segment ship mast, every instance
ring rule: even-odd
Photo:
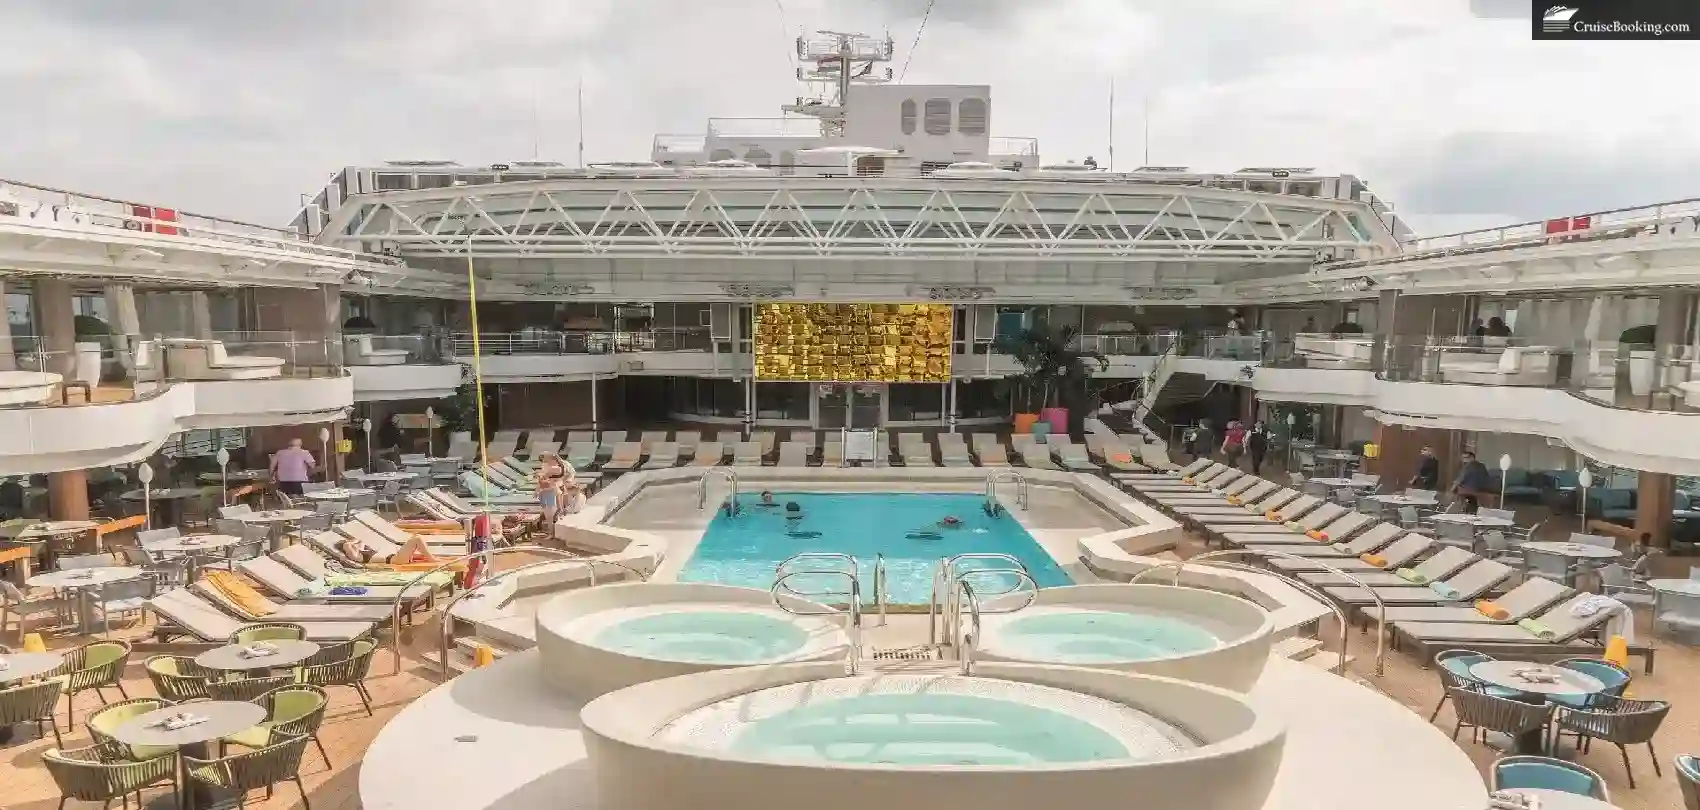
[[[796,43],[800,65],[796,71],[797,79],[803,86],[803,94],[798,96],[795,103],[783,106],[783,111],[820,118],[823,137],[842,138],[848,106],[850,87],[854,84],[878,84],[891,81],[893,73],[889,67],[880,70],[879,65],[890,61],[894,51],[891,37],[880,40],[863,34],[822,30],[808,38],[799,36]]]

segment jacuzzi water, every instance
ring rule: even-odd
[[[866,764],[1031,766],[1058,763],[1164,758],[1199,744],[1191,735],[1148,713],[1096,697],[1045,686],[983,677],[966,678],[950,675],[882,675],[805,682],[770,688],[715,703],[687,714],[657,732],[661,741],[745,758]]]
[[[743,608],[691,603],[672,603],[599,612],[576,620],[585,641],[593,646],[636,657],[688,663],[739,665],[772,662],[802,653],[814,644],[840,642],[825,635],[834,631],[830,624],[818,618],[787,615],[772,608]]]
[[[891,604],[924,605],[931,600],[932,578],[939,559],[965,553],[1003,553],[1019,559],[1040,587],[1072,584],[1068,576],[1011,515],[992,518],[983,511],[983,495],[955,493],[774,493],[775,504],[798,502],[803,518],[788,521],[784,507],[760,508],[755,494],[742,495],[743,507],[735,517],[719,512],[678,576],[679,580],[771,589],[778,564],[797,553],[836,552],[857,557],[865,602],[871,602],[872,567],[877,556],[884,556],[888,599]],[[808,594],[845,590],[841,579],[798,577],[787,582],[796,592]],[[994,592],[1016,586],[1014,582],[998,583],[986,576],[972,581],[981,591]],[[964,568],[1008,568],[1008,561],[964,560]],[[955,515],[962,523],[954,528],[939,527],[940,520]],[[830,562],[822,561],[807,567],[832,568]],[[928,536],[909,536],[920,531]]]
[[[1053,609],[1036,608],[1031,615],[1016,614],[1001,624],[995,638],[999,653],[1012,654],[1026,660],[1079,664],[1140,661],[1208,651],[1219,646],[1222,641],[1215,633],[1189,618],[1132,608],[1111,610]]]

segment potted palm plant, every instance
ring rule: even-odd
[[[1091,396],[1091,375],[1106,370],[1109,362],[1102,354],[1081,350],[1078,344],[1078,331],[1073,327],[1038,324],[998,341],[997,348],[1020,362],[1024,369],[1021,380],[1022,410],[1016,414],[1013,427],[1016,432],[1065,433],[1069,432],[1069,404],[1084,405]]]

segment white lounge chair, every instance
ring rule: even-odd
[[[189,636],[206,643],[226,644],[236,632],[251,624],[232,617],[187,589],[177,588],[157,595],[147,602],[157,615],[169,621],[155,628],[154,635],[163,641],[182,636]],[[324,643],[343,643],[368,636],[377,628],[373,622],[342,621],[296,622],[304,628],[308,640]]]
[[[802,442],[796,441],[787,441],[781,444],[777,466],[784,467],[802,467],[807,466],[807,458],[810,448]]]
[[[646,470],[671,468],[677,465],[679,461],[680,447],[676,442],[660,442],[651,447],[649,457],[640,468]]]
[[[941,433],[937,438],[941,464],[947,467],[971,467],[973,464],[968,447],[962,435],[957,433]]]
[[[725,458],[725,447],[720,441],[702,441],[697,444],[695,454],[692,462],[693,466],[706,467],[721,465]]]
[[[741,441],[735,446],[733,464],[737,466],[761,466],[763,457],[765,454],[759,441]]]

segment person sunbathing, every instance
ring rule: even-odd
[[[436,562],[438,558],[431,554],[423,538],[416,534],[410,534],[408,538],[394,554],[379,558],[375,550],[360,541],[350,538],[343,541],[340,545],[340,550],[346,558],[364,564],[378,563],[389,564],[403,564]]]

